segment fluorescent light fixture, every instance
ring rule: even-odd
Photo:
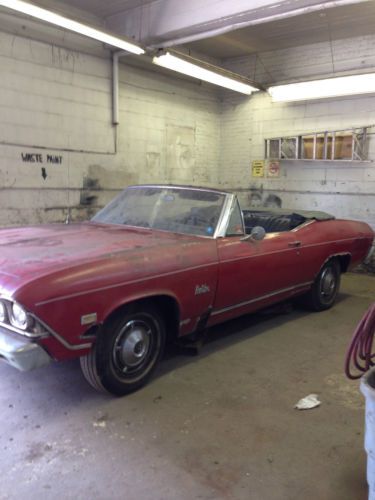
[[[121,38],[109,34],[105,32],[65,17],[48,10],[39,7],[30,3],[19,0],[0,0],[0,7],[5,7],[36,18],[46,22],[51,23],[63,28],[100,41],[107,44],[138,55],[146,53],[141,47],[140,47]]]
[[[153,58],[153,63],[158,65],[189,76],[217,85],[245,94],[250,95],[253,91],[257,91],[258,89],[248,84],[227,76],[221,74],[210,69],[207,69],[200,65],[198,65],[168,52]]]
[[[274,102],[289,101],[296,101],[317,99],[349,95],[363,94],[368,93],[375,93],[375,73],[364,74],[340,77],[304,82],[269,87],[268,91]]]

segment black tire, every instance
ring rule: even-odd
[[[303,303],[310,309],[314,311],[321,311],[326,310],[332,307],[335,301],[340,286],[341,274],[341,270],[340,265],[337,259],[331,259],[322,267],[309,292],[303,296]]]
[[[105,324],[89,354],[80,358],[82,371],[86,379],[95,389],[119,396],[123,396],[140,388],[147,383],[158,364],[163,354],[166,336],[164,322],[155,308],[149,305],[139,305],[110,320]]]

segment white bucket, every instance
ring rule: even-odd
[[[361,378],[360,389],[365,397],[365,449],[367,453],[367,480],[369,488],[369,493],[368,500],[375,500],[375,367],[369,371]]]

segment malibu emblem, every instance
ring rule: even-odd
[[[208,285],[204,284],[200,285],[196,285],[195,290],[195,295],[199,295],[201,294],[208,293],[210,291],[210,287]]]

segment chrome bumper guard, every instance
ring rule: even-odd
[[[6,361],[7,363],[21,371],[28,371],[47,365],[51,361],[50,357],[42,347],[35,343],[31,342],[25,338],[23,338],[19,335],[10,332],[4,328],[0,326],[0,360]]]

